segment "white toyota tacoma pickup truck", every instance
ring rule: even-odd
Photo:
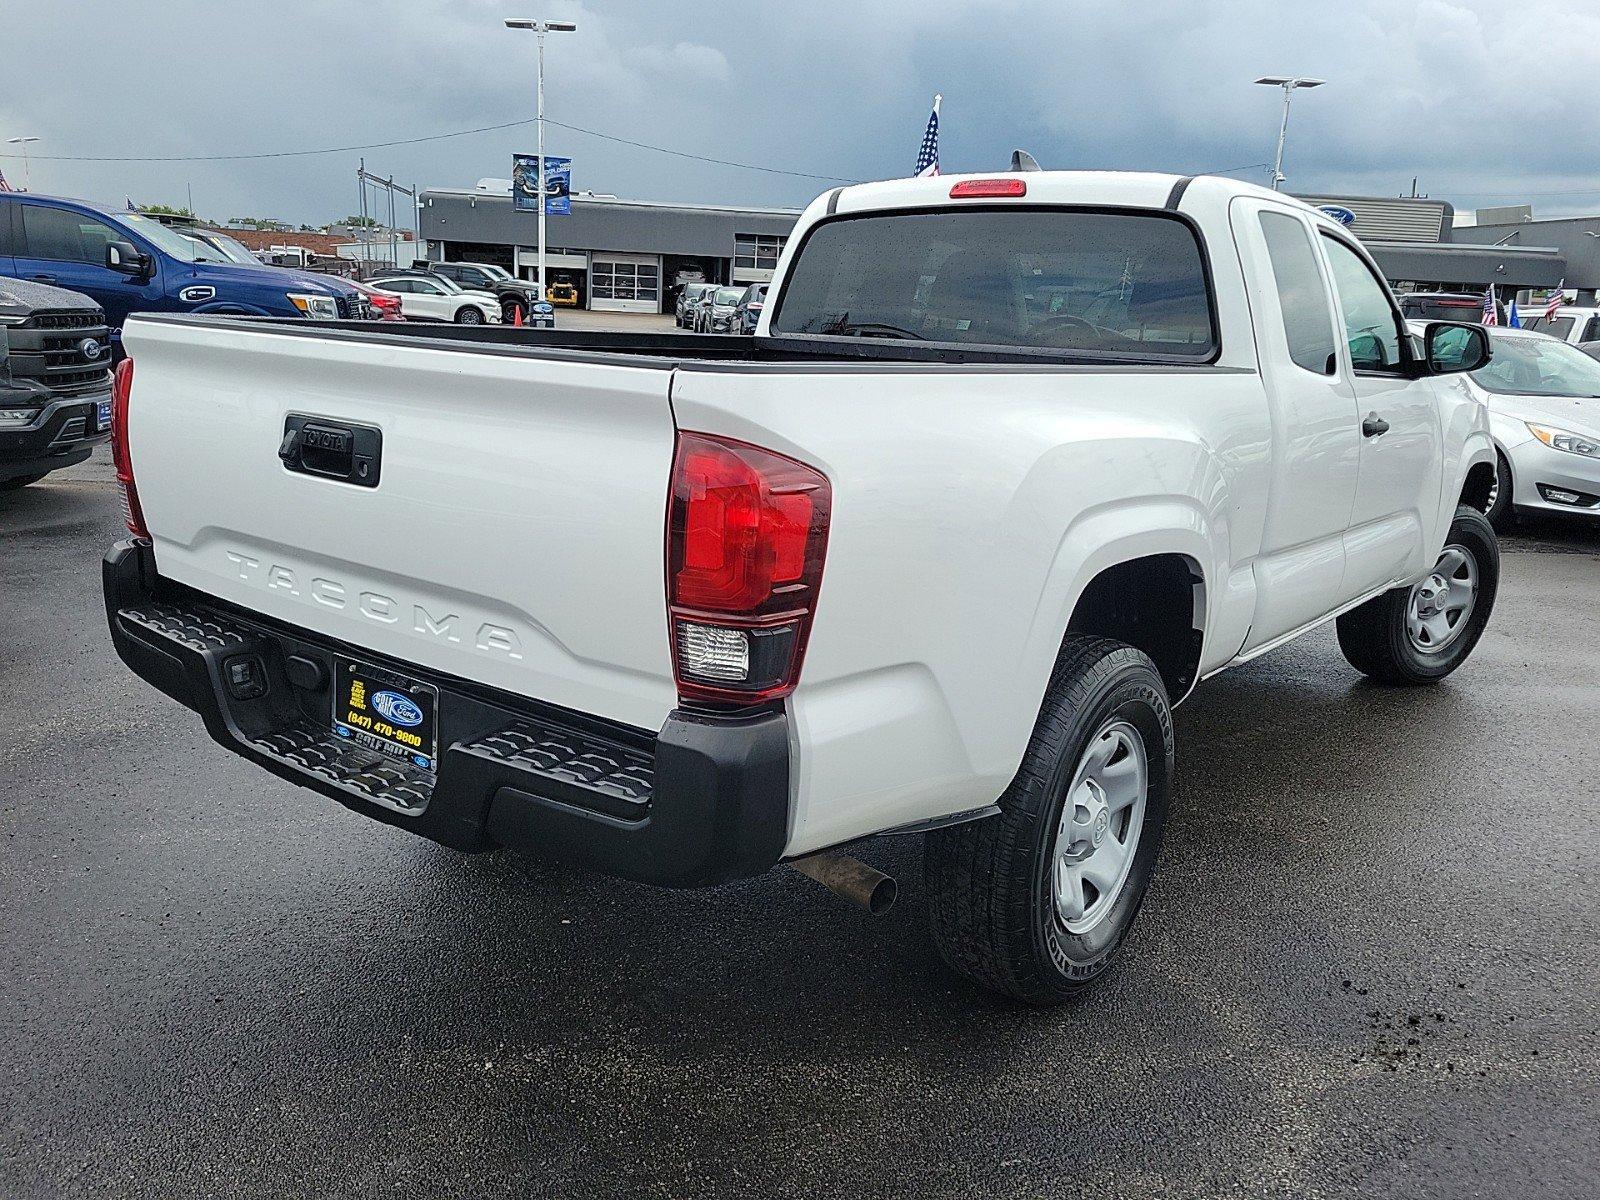
[[[1372,259],[1345,229],[1301,203],[1230,179],[1139,174],[1019,172],[883,182],[833,190],[809,205],[789,242],[754,339],[160,316],[130,318],[115,393],[115,459],[131,534],[103,563],[108,618],[116,648],[130,668],[201,715],[214,739],[264,768],[378,819],[466,851],[520,846],[630,880],[685,887],[756,875],[786,861],[860,896],[886,895],[842,848],[875,834],[922,831],[934,940],[953,967],[982,984],[1035,1004],[1061,1001],[1101,974],[1126,936],[1152,878],[1173,785],[1173,706],[1202,679],[1333,619],[1350,663],[1385,683],[1431,684],[1458,667],[1477,643],[1495,601],[1499,553],[1481,510],[1495,482],[1486,408],[1454,373],[1480,368],[1491,353],[1481,327],[1434,322],[1414,345]]]

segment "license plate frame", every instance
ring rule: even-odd
[[[103,432],[110,429],[112,414],[112,403],[109,399],[97,401],[94,414],[95,420],[95,431]]]
[[[436,775],[438,763],[439,688],[393,670],[337,655],[335,661],[330,715],[333,733],[351,743]]]

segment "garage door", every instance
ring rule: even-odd
[[[660,261],[656,256],[606,255],[596,253],[592,256],[590,275],[590,309],[605,311],[661,312]]]

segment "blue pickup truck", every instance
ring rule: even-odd
[[[201,244],[142,214],[105,208],[82,201],[27,193],[0,192],[0,276],[54,285],[85,294],[102,308],[114,343],[120,344],[120,328],[129,313],[189,312],[325,319],[360,319],[371,315],[366,301],[356,289],[331,277],[264,265],[258,267],[208,260]]]

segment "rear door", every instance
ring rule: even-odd
[[[1271,497],[1260,556],[1255,566],[1257,605],[1244,651],[1259,648],[1325,614],[1337,601],[1344,572],[1344,537],[1355,497],[1359,454],[1355,394],[1339,366],[1337,327],[1332,295],[1308,219],[1285,205],[1243,197],[1231,206],[1231,221],[1250,289],[1258,352],[1272,415]]]
[[[1429,540],[1434,536],[1442,484],[1442,434],[1439,421],[1439,402],[1432,379],[1414,377],[1404,323],[1389,291],[1367,257],[1345,239],[1324,230],[1321,237],[1342,320],[1341,368],[1354,390],[1359,414],[1360,468],[1354,507],[1345,540],[1346,572],[1343,591],[1347,600],[1400,580],[1423,569]]]
[[[132,320],[125,338],[136,367],[128,422],[132,459],[160,573],[210,595],[397,660],[646,729],[658,729],[674,703],[663,579],[666,502],[675,441],[667,365],[535,357],[529,352],[480,353],[461,344],[406,345],[391,337],[170,318]],[[289,417],[299,414],[336,426],[369,425],[382,433],[376,487],[290,471],[277,457]]]

